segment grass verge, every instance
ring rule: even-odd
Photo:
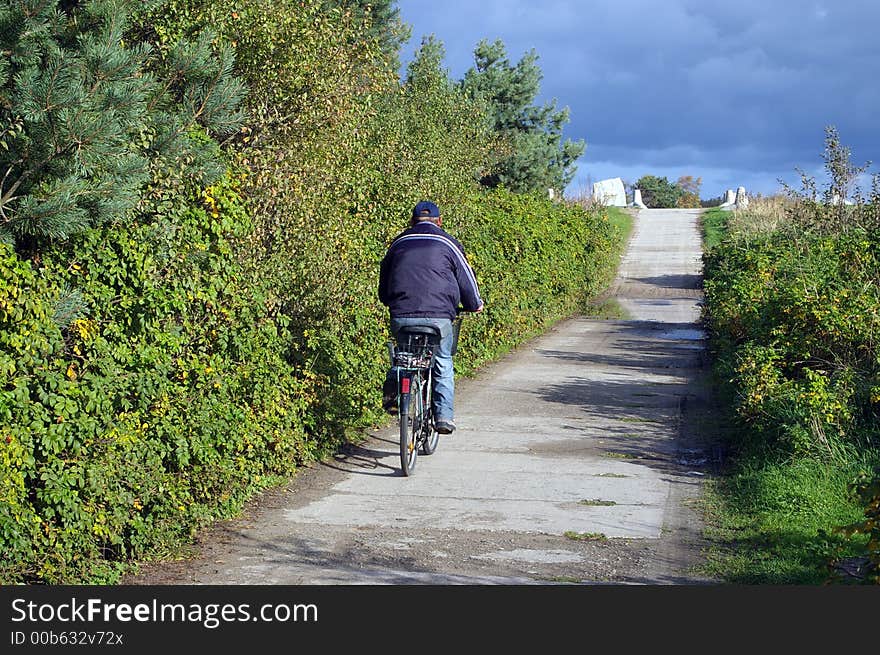
[[[583,309],[583,315],[590,318],[602,320],[625,320],[629,318],[629,314],[620,304],[616,298],[609,297],[596,300],[586,303]]]
[[[582,533],[574,531],[567,531],[563,534],[566,538],[577,541],[607,541],[608,537],[603,533],[598,532]]]
[[[608,219],[615,228],[622,236],[621,243],[624,251],[632,233],[634,225],[634,217],[631,211],[624,208],[611,206],[606,208]]]
[[[765,462],[754,456],[738,464],[724,475],[706,483],[704,500],[707,520],[706,536],[713,545],[708,552],[704,572],[731,584],[814,585],[846,581],[836,565],[863,552],[865,538],[844,536],[837,530],[862,518],[862,509],[849,492],[849,485],[867,463],[860,457],[833,463],[807,459],[781,462]]]
[[[620,304],[616,298],[608,296],[608,290],[584,302],[581,308],[581,314],[587,317],[602,320],[626,320],[630,318],[629,314]],[[634,217],[631,211],[624,208],[611,206],[604,208],[609,221],[619,235],[618,243],[617,261],[619,261],[625,251],[634,228]]]
[[[701,228],[704,247],[707,251],[713,248],[722,241],[727,232],[727,226],[730,216],[730,212],[722,209],[712,208],[702,213],[701,218]]]
[[[863,536],[846,536],[840,529],[863,519],[864,507],[851,491],[851,485],[861,471],[869,471],[880,462],[880,451],[840,450],[834,459],[781,457],[761,448],[759,439],[744,439],[745,427],[737,421],[731,409],[719,407],[701,430],[714,435],[721,452],[733,452],[713,475],[705,480],[701,502],[704,516],[704,535],[709,545],[700,572],[726,584],[777,585],[816,585],[859,582],[843,573],[845,563],[863,556],[867,538]]]

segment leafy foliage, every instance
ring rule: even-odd
[[[681,194],[676,202],[676,206],[680,208],[701,208],[700,190],[702,183],[702,179],[698,177],[696,178],[690,175],[684,175],[679,178],[675,185],[681,190]]]
[[[865,577],[867,581],[876,584],[880,584],[880,468],[870,472],[864,472],[851,484],[851,490],[864,509],[863,516],[857,521],[845,526],[840,529],[841,534],[848,536],[855,536],[864,535],[867,539],[864,551],[868,564],[866,568]]]
[[[325,0],[325,5],[330,8],[337,7],[351,12],[356,22],[363,27],[359,32],[357,43],[373,39],[378,43],[381,53],[388,61],[393,70],[397,70],[399,66],[398,54],[401,47],[411,36],[411,28],[401,20],[399,9],[396,5],[396,0]]]
[[[303,439],[302,418],[313,398],[307,382],[296,378],[283,358],[288,339],[284,323],[267,315],[263,295],[248,286],[230,251],[230,240],[249,226],[230,180],[212,188],[195,205],[176,205],[172,210],[174,230],[159,225],[119,226],[111,230],[88,230],[73,238],[66,249],[44,251],[40,271],[5,250],[0,338],[0,361],[7,376],[0,393],[0,459],[10,468],[0,528],[6,556],[0,568],[0,579],[50,582],[112,579],[120,564],[186,538],[196,526],[240,502],[273,475],[290,473],[311,449]],[[52,319],[60,290],[72,285],[81,290],[85,311],[63,329]]]
[[[623,231],[616,228],[604,212],[588,211],[577,205],[561,205],[548,199],[542,194],[515,194],[503,189],[499,189],[454,211],[451,218],[444,219],[444,227],[449,223],[468,248],[481,288],[488,299],[485,313],[464,323],[455,364],[458,371],[467,374],[484,362],[493,359],[527,339],[540,333],[560,319],[582,310],[589,300],[606,288],[613,278],[625,238]]]
[[[750,243],[748,250],[721,244],[707,256],[706,294],[711,298],[710,325],[718,337],[716,344],[723,362],[739,386],[737,405],[740,413],[758,426],[779,437],[792,452],[833,451],[834,445],[851,433],[856,439],[862,430],[853,430],[865,420],[870,427],[875,417],[870,400],[870,389],[880,382],[873,356],[877,317],[874,311],[880,304],[876,286],[877,246],[872,240],[841,237],[794,244],[790,239],[771,238]]]

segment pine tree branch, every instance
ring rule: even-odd
[[[48,82],[48,88],[46,93],[45,102],[46,121],[51,135],[51,141],[57,153],[60,149],[57,130],[52,111],[53,109],[51,102],[52,93],[56,86],[60,73],[61,65],[56,65]]]
[[[52,159],[48,158],[35,168],[31,168],[24,171],[15,181],[9,189],[0,196],[0,206],[5,206],[20,196],[12,196],[23,182],[40,170]],[[1,191],[9,175],[13,169],[14,165],[8,169],[0,186]],[[21,163],[21,160],[15,163]]]
[[[182,122],[179,128],[175,130],[165,138],[160,146],[160,150],[166,144],[171,142],[179,138],[181,134],[190,129],[193,125],[198,124],[198,120],[204,113],[210,98],[223,76],[223,71],[218,69],[202,98],[200,105],[192,114],[187,121]]]
[[[5,193],[0,199],[0,216],[2,216],[2,223],[7,223],[11,221],[11,217],[7,216],[5,210],[6,206],[18,198],[20,196],[14,196],[8,197]],[[0,181],[0,191],[5,186],[6,182],[14,167],[14,164],[7,169],[2,181]],[[14,188],[9,192],[14,194]]]

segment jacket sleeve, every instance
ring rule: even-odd
[[[474,272],[466,260],[462,248],[462,256],[456,269],[456,276],[458,283],[460,293],[461,303],[465,311],[474,312],[483,304]]]

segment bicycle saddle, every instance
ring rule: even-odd
[[[399,333],[425,334],[430,335],[435,335],[439,336],[441,333],[439,329],[433,326],[412,325],[403,327],[399,330]]]

